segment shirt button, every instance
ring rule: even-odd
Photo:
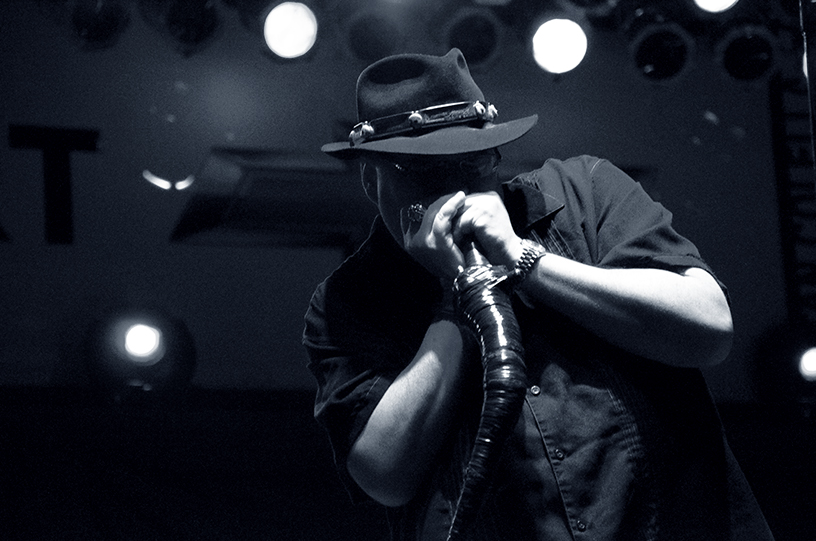
[[[582,532],[586,531],[587,527],[586,524],[579,520],[576,524],[578,531]]]
[[[556,459],[563,460],[565,457],[565,453],[560,449],[555,449],[553,453]]]
[[[539,386],[535,385],[531,387],[530,391],[534,396],[538,396],[541,392],[541,390]]]

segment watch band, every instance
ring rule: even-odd
[[[512,271],[511,280],[513,287],[517,287],[527,276],[533,268],[538,260],[546,254],[544,247],[537,243],[528,239],[522,239],[522,255],[516,263]]]

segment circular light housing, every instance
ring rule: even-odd
[[[309,52],[316,42],[318,29],[317,19],[314,13],[307,5],[297,2],[284,2],[273,7],[265,17],[263,27],[264,38],[268,47],[273,53],[282,58],[291,59],[302,56]]]
[[[169,396],[186,388],[192,378],[195,369],[196,355],[193,339],[189,331],[182,321],[156,310],[118,310],[109,314],[92,325],[87,338],[87,360],[92,380],[117,401],[125,400],[134,393],[148,392],[152,395]]]
[[[535,32],[532,39],[533,56],[538,66],[551,73],[560,74],[570,71],[578,66],[585,56],[588,46],[587,37],[582,27],[577,23],[569,19],[561,19],[555,18],[542,23]]]

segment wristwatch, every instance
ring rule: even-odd
[[[533,268],[538,260],[546,254],[544,247],[537,243],[528,239],[522,239],[521,243],[523,248],[522,255],[516,263],[512,271],[510,278],[510,282],[514,288],[521,284]]]

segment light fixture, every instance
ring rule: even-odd
[[[187,389],[195,369],[196,355],[193,338],[183,321],[156,309],[119,309],[103,316],[92,325],[87,336],[86,353],[90,376],[96,385],[111,399],[118,403],[134,400],[160,400],[177,398]]]
[[[693,42],[680,26],[674,23],[668,23],[650,27],[638,36],[633,44],[635,66],[644,77],[651,80],[666,80],[676,77],[688,63]]]
[[[687,30],[654,6],[635,9],[623,27],[625,34],[629,40],[633,63],[640,74],[648,80],[656,82],[671,80],[680,75],[689,66],[694,47],[694,41]]]
[[[350,254],[367,235],[377,210],[360,190],[348,190],[359,178],[359,169],[346,161],[337,160],[319,152],[298,153],[267,149],[212,148],[196,173],[187,203],[171,235],[171,242],[201,245],[269,247],[277,246],[314,248],[319,247],[339,248]]]
[[[808,348],[799,356],[798,365],[799,373],[803,379],[809,382],[816,382],[816,344]]]
[[[166,37],[182,55],[189,56],[201,50],[211,43],[215,37],[220,26],[220,20],[215,0],[139,0],[140,11],[145,22]]]
[[[560,74],[570,71],[578,66],[584,58],[588,47],[587,36],[582,27],[575,20],[560,18],[552,18],[541,23],[535,31],[532,38],[532,49],[535,62],[543,69],[551,73]]]
[[[318,22],[314,12],[307,4],[299,2],[283,2],[271,7],[263,16],[263,34],[265,42],[270,51],[282,59],[294,59],[306,55],[316,43],[318,32]]]
[[[384,6],[374,3],[356,10],[348,14],[337,15],[342,18],[341,26],[344,33],[348,50],[352,56],[368,64],[390,55],[397,53],[404,45],[406,35],[404,27],[400,20],[401,12],[400,6]]]
[[[730,9],[737,4],[739,0],[694,0],[695,5],[702,10],[708,13],[721,13]]]
[[[612,14],[612,13],[619,3],[618,0],[564,0],[568,3],[583,11],[587,17],[594,18],[602,18],[607,17]]]
[[[756,383],[759,396],[763,402],[784,410],[792,408],[799,414],[811,415],[816,412],[816,329],[812,325],[801,323],[783,323],[779,327],[772,329],[757,346]]]
[[[114,46],[129,24],[130,20],[128,11],[120,0],[76,0],[71,15],[71,23],[75,34],[79,39],[84,49],[89,50],[97,50],[106,49]]]
[[[723,68],[732,78],[742,81],[752,81],[761,78],[772,69],[775,58],[775,41],[773,36],[766,27],[754,24],[740,24],[731,30],[726,32],[719,44],[717,53],[718,59]]]
[[[170,190],[174,188],[179,191],[187,189],[195,182],[195,175],[189,175],[183,179],[178,181],[173,181],[157,176],[147,169],[144,169],[142,175],[143,178],[153,185],[165,190]]]
[[[443,30],[446,41],[447,49],[455,47],[462,51],[470,67],[477,68],[489,65],[500,53],[500,45],[503,31],[502,24],[492,10],[484,8],[472,7],[460,8],[450,19]]]

